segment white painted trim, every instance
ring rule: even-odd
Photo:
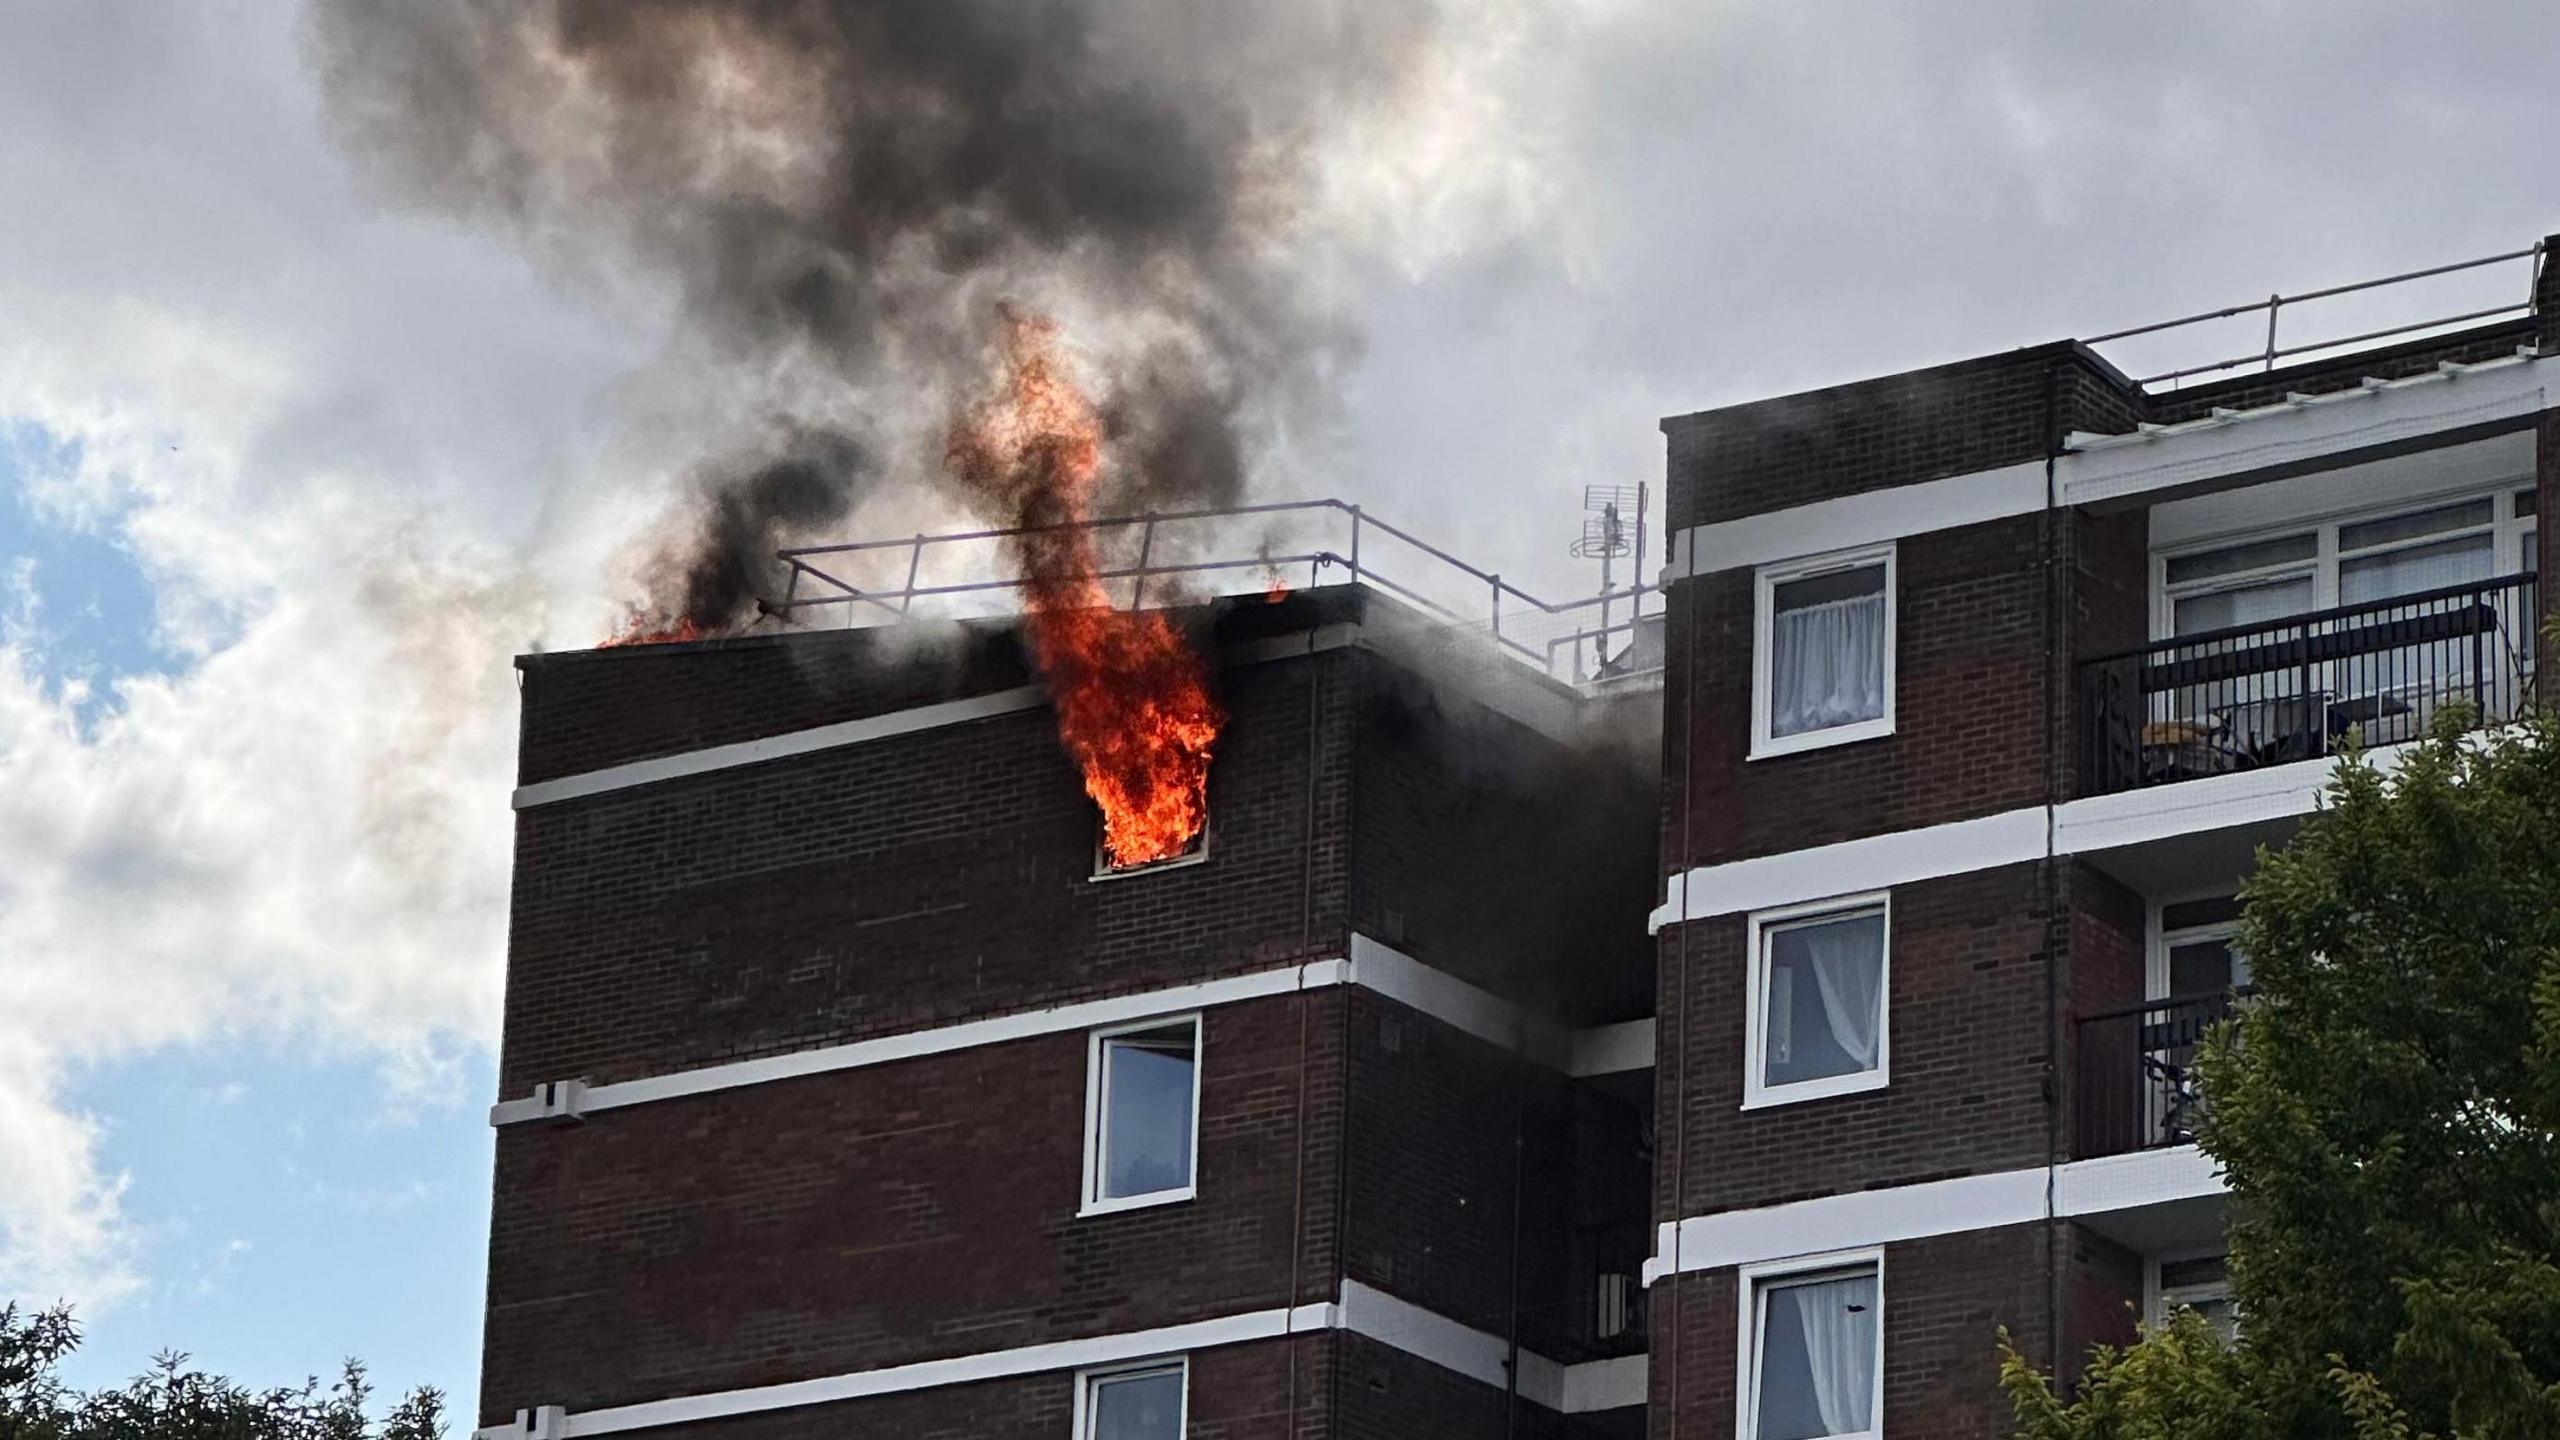
[[[512,808],[519,810],[748,765],[752,765],[1037,708],[1046,703],[1046,691],[1040,686],[1025,686],[745,741],[634,761],[517,787],[512,796]]]
[[[963,1022],[872,1039],[596,1086],[581,1086],[574,1107],[545,1106],[539,1091],[535,1099],[503,1101],[492,1107],[490,1121],[493,1127],[574,1116],[622,1107],[992,1045],[1027,1038],[1172,1015],[1220,1005],[1349,983],[1349,966],[1343,960],[1326,960],[1209,981]]]
[[[1657,1039],[1657,1020],[1649,1018],[1579,1029],[1571,1033],[1567,1073],[1574,1078],[1586,1078],[1655,1068]]]
[[[1088,1034],[1082,1184],[1079,1217],[1186,1202],[1196,1197],[1203,1074],[1205,1067],[1205,1028],[1199,1011],[1095,1028]],[[1192,1039],[1192,1077],[1189,1136],[1186,1147],[1188,1170],[1184,1184],[1160,1190],[1113,1197],[1101,1195],[1102,1152],[1109,1138],[1105,1097],[1107,1074],[1103,1059],[1107,1043],[1124,1036],[1188,1026]]]
[[[2209,481],[2541,411],[2552,358],[2494,360],[2198,420],[2119,435],[2076,437],[2074,449],[2055,460],[2057,504],[2083,505]],[[1673,535],[1662,583],[1836,549],[1872,544],[2038,511],[2046,504],[2045,462],[2037,459],[1684,529]]]
[[[1675,535],[1661,583],[1717,572],[1778,562],[1797,556],[1851,548],[2042,510],[2046,496],[2045,464],[2039,459],[1934,480],[1885,488],[1685,529]]]
[[[1110,1365],[1331,1328],[1337,1323],[1334,1306],[1328,1304],[1258,1311],[1211,1320],[1083,1340],[1055,1342],[751,1388],[694,1395],[568,1414],[562,1440],[691,1423],[739,1415],[1039,1373]]]
[[[2046,1218],[2048,1171],[2040,1167],[1830,1195],[1773,1206],[1682,1219],[1674,1246],[1679,1271],[1686,1273],[2024,1223]]]
[[[1633,1355],[1607,1360],[1585,1362],[1563,1367],[1561,1404],[1554,1407],[1564,1414],[1593,1413],[1647,1404],[1649,1399],[1649,1356]]]
[[[1572,1032],[1525,1012],[1521,1007],[1360,934],[1354,934],[1349,959],[1331,959],[1207,981],[933,1027],[876,1038],[600,1085],[573,1079],[540,1084],[532,1097],[497,1102],[489,1112],[492,1127],[571,1119],[618,1108],[958,1051],[1033,1037],[1133,1022],[1161,1021],[1211,1007],[1345,984],[1359,985],[1459,1030],[1523,1054],[1536,1063],[1574,1076],[1612,1071],[1574,1069],[1578,1063],[1641,1069],[1653,1063],[1650,1019]]]
[[[1892,915],[1890,891],[1873,891],[1752,912],[1746,922],[1746,1018],[1743,1110],[1761,1109],[1887,1088],[1890,1074],[1890,1048]],[[1770,932],[1806,923],[1848,917],[1871,910],[1881,914],[1883,931],[1878,988],[1877,1063],[1869,1069],[1813,1080],[1774,1085],[1766,1083],[1768,1013],[1765,1001],[1770,982]]]
[[[2134,1209],[2228,1193],[2219,1165],[2193,1144],[2073,1161],[2054,1167],[2054,1210],[2058,1216],[2073,1217]]]
[[[681,778],[843,747],[1039,707],[1048,703],[1045,686],[1028,685],[750,740],[648,758],[520,786],[513,792],[511,807],[520,810]],[[1237,665],[1263,663],[1346,646],[1361,638],[1358,625],[1336,622],[1299,635],[1282,636],[1228,647],[1220,653],[1224,663]]]
[[[1558,1070],[1569,1070],[1571,1049],[1570,1033],[1528,1014],[1521,1007],[1448,973],[1425,964],[1367,936],[1354,933],[1350,948],[1350,981],[1486,1041],[1511,1049]]]
[[[1100,1373],[1172,1362],[1204,1349],[1329,1330],[1348,1330],[1495,1388],[1507,1387],[1508,1342],[1364,1284],[1346,1280],[1337,1301],[1276,1308],[1130,1333],[1025,1346],[772,1385],[683,1396],[574,1413],[546,1405],[519,1412],[520,1422],[477,1429],[473,1440],[565,1440],[712,1420],[761,1412],[1064,1370],[1076,1371],[1079,1424],[1086,1380]],[[1648,1360],[1640,1356],[1566,1366],[1524,1349],[1519,1352],[1522,1397],[1559,1413],[1580,1413],[1645,1403]]]
[[[2545,359],[2503,359],[2344,390],[2090,442],[2057,460],[2057,497],[2061,505],[2089,505],[2175,487],[2197,484],[2499,420],[2526,417],[2545,409]]]
[[[1091,1368],[1077,1372],[1074,1385],[1072,1437],[1076,1440],[1103,1440],[1092,1432],[1091,1394],[1097,1383],[1143,1375],[1172,1371],[1181,1376],[1176,1435],[1187,1435],[1190,1366],[1188,1354],[1165,1360],[1139,1361],[1126,1364]]]
[[[1649,1286],[1672,1275],[1802,1260],[1840,1251],[2064,1218],[2110,1213],[2227,1194],[2229,1189],[2217,1165],[2193,1144],[1943,1180],[1836,1194],[1760,1208],[1689,1217],[1657,1227],[1656,1254],[1645,1264],[1644,1281]]]
[[[2149,509],[2149,544],[2154,551],[2175,552],[2239,542],[2257,535],[2289,533],[2367,513],[2383,513],[2534,487],[2535,437],[2529,429],[2464,443],[2164,502]]]
[[[1963,874],[2045,857],[2047,808],[2032,806],[1972,819],[1701,867],[1667,878],[1665,902],[1649,914],[1649,928],[1819,899],[1846,875],[1879,888]],[[2051,854],[2087,854],[2310,814],[2317,808],[2340,758],[2333,756],[2069,801],[2052,810]],[[2388,776],[2419,741],[2367,750],[2362,760]]]
[[[1762,566],[1755,572],[1752,668],[1752,730],[1747,762],[1891,736],[1895,730],[1898,599],[1897,546],[1889,542]],[[1782,736],[1773,735],[1772,686],[1775,586],[1827,574],[1879,566],[1883,569],[1884,640],[1881,657],[1883,710],[1879,717]]]
[[[1976,818],[1696,868],[1668,879],[1665,904],[1651,913],[1650,928],[1656,931],[1666,924],[1816,900],[1839,893],[1846,878],[1864,889],[1878,889],[2042,858],[2046,844],[2045,809],[2039,805]]]
[[[2086,853],[2310,814],[2327,788],[2339,758],[2326,757],[2075,800],[2056,808],[2053,840],[2057,854]],[[2394,771],[2415,741],[2367,751],[2363,759],[2385,775]]]
[[[1755,1354],[1764,1316],[1763,1299],[1766,1291],[1821,1272],[1849,1272],[1872,1268],[1876,1284],[1876,1338],[1869,1426],[1860,1432],[1844,1432],[1837,1440],[1874,1440],[1882,1431],[1885,1370],[1885,1333],[1884,1254],[1880,1247],[1871,1246],[1781,1261],[1746,1265],[1739,1270],[1736,1285],[1739,1310],[1737,1333],[1737,1438],[1756,1440],[1759,1381]]]

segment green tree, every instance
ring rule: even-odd
[[[2209,1039],[2200,1068],[2209,1107],[2198,1138],[2232,1185],[2231,1279],[2244,1333],[2230,1349],[2193,1316],[2145,1331],[2131,1347],[2099,1350],[2069,1402],[2005,1344],[2004,1375],[2023,1440],[2422,1440],[2546,1440],[2560,1434],[2560,1002],[2560,723],[2545,715],[2488,733],[2461,734],[2465,716],[2449,715],[2387,775],[2352,755],[2335,770],[2323,807],[2245,886],[2240,942],[2249,956],[2257,999]]]
[[[402,1397],[378,1420],[368,1415],[372,1393],[361,1364],[349,1359],[336,1382],[324,1390],[315,1377],[298,1387],[258,1391],[188,1367],[183,1354],[165,1352],[154,1359],[152,1368],[118,1388],[84,1392],[69,1389],[59,1378],[58,1365],[80,1342],[77,1327],[66,1307],[29,1311],[0,1305],[0,1440],[441,1440],[446,1428],[441,1392],[423,1386]]]

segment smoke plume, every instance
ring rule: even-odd
[[[719,368],[724,389],[785,420],[764,444],[708,446],[643,578],[642,615],[718,630],[741,623],[769,585],[773,545],[830,534],[878,486],[943,484],[939,437],[982,378],[1004,300],[1059,318],[1075,345],[1115,458],[1110,505],[1218,504],[1239,497],[1250,465],[1304,416],[1343,330],[1309,309],[1291,263],[1291,225],[1304,209],[1314,160],[1345,120],[1387,107],[1435,40],[1432,0],[927,0],[320,0],[306,36],[335,130],[391,194],[476,223],[506,227],[547,263],[611,289],[635,278],[678,297],[682,362]]]

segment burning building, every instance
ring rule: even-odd
[[[1092,603],[1112,578],[1039,486],[1014,561],[1063,581],[1014,618],[807,630],[528,657],[481,1421],[495,1435],[1174,1437],[1980,1437],[2006,1434],[1995,1333],[2057,1366],[2175,1304],[2239,1325],[2221,1281],[2225,1186],[2194,1144],[2196,1039],[2249,995],[2231,898],[2258,845],[2284,842],[2347,743],[2387,750],[2446,712],[2496,722],[2536,692],[2540,498],[2560,486],[2545,356],[2560,352],[2560,291],[2535,246],[2533,303],[2307,346],[2141,381],[2071,341],[1666,420],[1672,546],[1661,607],[1589,685],[1551,679],[1503,632],[1457,634],[1354,561],[1355,583],[1128,613]],[[1083,463],[1074,424],[1021,427],[969,410],[950,463],[994,483]]]
[[[513,928],[482,1420],[529,1433],[1093,1435],[1495,1432],[1641,1434],[1642,1262],[1650,1250],[1647,1056],[1656,712],[1650,693],[1596,697],[1450,643],[1444,627],[1364,587],[1336,586],[1144,613],[1201,663],[1221,723],[1205,776],[1205,827],[1170,852],[1119,857],[1031,620],[795,632],[527,657]]]

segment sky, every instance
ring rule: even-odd
[[[0,1296],[75,1302],[90,1332],[72,1378],[109,1382],[171,1347],[256,1384],[285,1383],[361,1354],[381,1384],[474,1392],[509,849],[516,652],[591,644],[625,602],[632,553],[680,482],[675,299],[645,284],[582,284],[498,235],[404,203],[332,135],[296,8],[269,0],[31,0],[0,15]],[[1330,431],[1259,477],[1265,499],[1339,495],[1549,594],[1597,579],[1567,555],[1585,485],[1660,480],[1658,417],[2526,245],[2560,225],[2548,56],[2560,52],[2560,11],[2544,4],[2212,3],[2129,6],[1487,0],[1465,7],[1444,68],[1402,114],[1345,142],[1316,234],[1325,306],[1362,336]],[[849,522],[858,533],[905,533],[915,516],[893,504]]]

